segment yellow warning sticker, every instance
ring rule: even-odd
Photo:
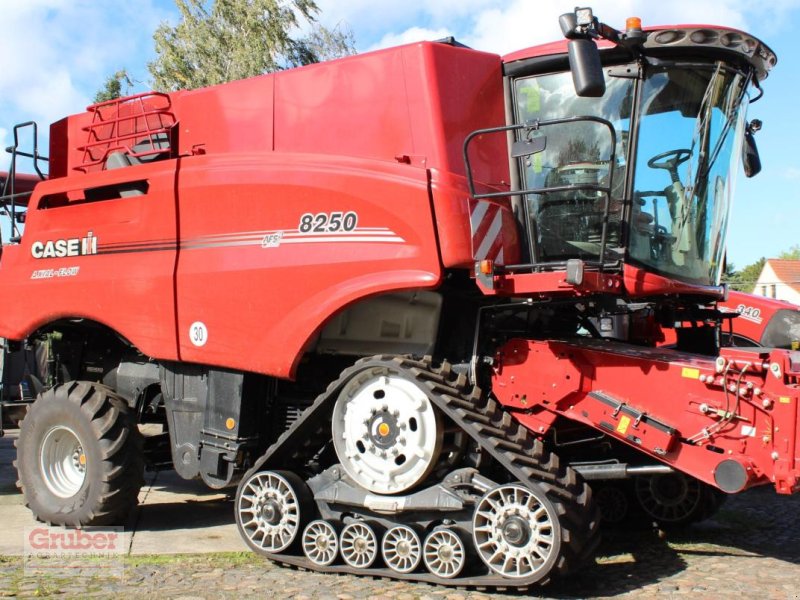
[[[800,350],[800,340],[796,340],[791,342],[791,348],[793,351],[798,350]]]
[[[616,428],[616,432],[623,435],[627,432],[629,426],[631,421],[630,417],[623,415],[620,419],[618,426]]]
[[[520,95],[524,98],[524,111],[528,113],[536,113],[540,111],[541,107],[541,102],[539,86],[537,80],[530,80],[530,84],[524,87],[519,88]]]
[[[790,404],[791,402],[791,398],[789,397],[779,397],[779,402],[783,404]]]
[[[682,367],[682,377],[686,378],[695,379],[699,379],[700,375],[699,369],[686,367]]]
[[[543,169],[541,153],[538,153],[533,156],[533,167],[534,173],[541,173]]]

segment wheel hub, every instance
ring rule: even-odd
[[[69,498],[77,494],[81,489],[86,478],[87,458],[80,440],[75,432],[71,428],[61,425],[50,428],[44,437],[40,449],[39,465],[43,481],[52,493],[62,498]]]
[[[388,367],[377,367],[357,373],[343,388],[335,404],[332,419],[332,436],[336,452],[343,469],[358,485],[374,493],[390,494],[403,492],[421,483],[438,462],[442,444],[442,430],[437,413],[426,393],[415,381]]]
[[[280,505],[274,500],[268,500],[263,503],[261,510],[262,518],[269,524],[274,526],[280,523],[282,518],[281,509]]]
[[[373,415],[368,424],[366,437],[367,441],[377,448],[384,450],[393,448],[397,443],[400,430],[397,421],[400,412],[395,409],[394,414],[388,412],[388,410],[381,410]]]
[[[529,541],[532,533],[530,525],[524,519],[517,515],[514,515],[507,518],[501,527],[501,532],[502,536],[511,546],[518,547],[524,547]]]

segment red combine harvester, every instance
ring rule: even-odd
[[[800,306],[784,301],[747,293],[731,291],[726,301],[718,303],[719,310],[739,315],[733,321],[730,330],[722,332],[722,345],[739,346],[759,346],[769,348],[782,348],[792,350],[800,350]]]
[[[560,18],[566,41],[498,57],[448,42],[407,45],[195,91],[146,94],[103,103],[51,125],[49,177],[37,185],[27,205],[24,235],[4,247],[0,269],[0,334],[40,357],[30,378],[38,393],[20,427],[17,468],[27,503],[39,520],[76,526],[119,522],[135,503],[144,467],[169,466],[216,489],[238,484],[234,509],[241,535],[252,549],[279,562],[322,571],[384,576],[452,585],[527,587],[578,567],[597,547],[599,514],[592,488],[614,509],[609,482],[630,479],[642,506],[659,522],[689,522],[711,514],[722,495],[770,483],[782,495],[797,491],[800,354],[786,350],[718,348],[723,288],[718,285],[734,176],[743,153],[748,175],[760,168],[745,110],[777,58],[762,42],[738,30],[692,25],[643,29],[634,19],[619,33],[582,8]],[[657,347],[661,327],[693,319],[703,324],[671,348]],[[161,423],[164,433],[142,439],[137,423]]]

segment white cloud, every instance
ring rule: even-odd
[[[783,174],[783,178],[792,181],[800,181],[800,168],[794,167],[789,167],[784,170]]]
[[[403,2],[372,0],[317,0],[321,10],[321,20],[327,25],[348,24],[355,33],[359,49],[385,46],[392,39],[408,40],[407,32],[416,29],[435,31],[448,30],[461,41],[482,50],[502,53],[560,39],[561,35],[557,21],[559,15],[572,9],[573,5],[560,0],[458,0],[407,0]],[[773,31],[788,27],[788,12],[800,8],[800,0],[780,0],[758,5],[745,0],[672,0],[655,3],[651,0],[593,0],[589,4],[601,20],[616,28],[623,28],[627,17],[640,16],[646,26],[691,23],[714,24],[749,30],[754,34],[766,37]]]
[[[516,0],[502,7],[484,11],[476,16],[474,27],[466,39],[468,44],[483,50],[504,53],[534,45],[558,40],[562,37],[558,24],[558,16],[569,10],[561,0],[544,0],[533,3],[526,0]],[[674,0],[657,3],[640,0],[594,0],[590,4],[598,18],[612,27],[623,29],[627,18],[633,16],[641,17],[645,26],[686,23],[722,24],[736,28],[746,28],[747,23],[743,9],[744,3],[737,0],[707,0],[700,2],[693,0]]]
[[[113,2],[96,2],[92,0],[3,0],[3,33],[0,37],[0,54],[4,59],[0,75],[0,115],[6,128],[19,121],[36,120],[40,125],[41,142],[46,150],[47,125],[71,113],[83,111],[96,91],[101,88],[107,76],[122,68],[130,69],[135,76],[143,77],[146,62],[152,52],[152,34],[159,22],[168,14],[160,0],[139,0],[135,3]],[[5,158],[0,158],[0,164],[5,164]]]
[[[393,33],[385,35],[382,39],[369,50],[379,49],[422,41],[431,41],[441,39],[452,35],[452,32],[444,28],[436,29],[429,29],[417,27],[412,27],[397,34]]]

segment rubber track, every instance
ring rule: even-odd
[[[344,573],[430,583],[447,586],[523,590],[534,584],[543,585],[554,576],[560,576],[576,569],[592,556],[599,541],[599,512],[592,499],[590,488],[574,470],[560,462],[559,457],[551,452],[494,400],[468,384],[463,374],[456,375],[447,363],[435,368],[430,358],[419,360],[394,356],[377,356],[363,359],[344,371],[341,375],[266,452],[243,477],[242,484],[256,473],[273,467],[285,470],[302,470],[306,464],[330,438],[331,416],[339,390],[357,373],[371,369],[388,369],[408,378],[427,390],[430,400],[522,484],[543,490],[555,508],[561,525],[562,544],[560,557],[549,573],[542,577],[537,573],[522,579],[508,579],[493,573],[445,580],[426,572],[399,574],[387,568],[355,569],[345,565],[318,567],[302,556],[265,553],[270,559],[293,566],[321,572]]]

